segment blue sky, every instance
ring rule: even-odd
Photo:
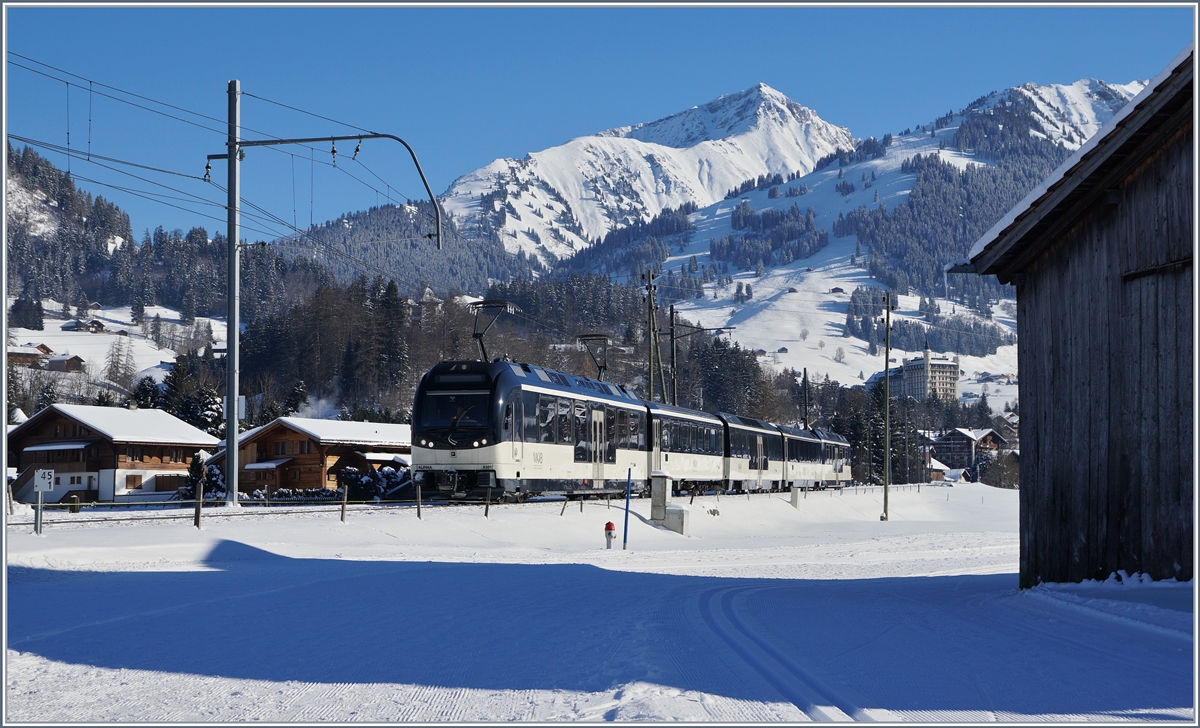
[[[606,128],[653,120],[763,81],[859,137],[899,131],[961,108],[980,95],[1023,83],[1067,83],[1087,77],[1122,83],[1155,75],[1194,38],[1193,7],[721,8],[331,8],[5,7],[6,49],[95,81],[224,120],[228,79],[241,79],[243,91],[369,129],[400,135],[415,148],[435,193],[442,193],[455,178],[500,157],[519,156]],[[223,152],[223,125],[142,101],[146,105],[221,131],[210,131],[89,93],[87,80],[73,78],[74,87],[13,65],[19,63],[63,79],[67,76],[8,54],[5,89],[7,133],[65,146],[69,124],[71,147],[99,154],[199,176],[207,154]],[[339,146],[339,169],[309,163],[309,154],[329,161],[328,145],[282,152],[250,150],[242,169],[244,197],[301,227],[385,201],[375,189],[420,198],[424,192],[406,154],[392,142],[367,142],[359,164],[348,161],[354,145]],[[165,190],[76,159],[71,172],[97,182],[79,184],[128,210],[136,236],[152,227],[225,229],[220,208],[175,200],[185,211],[102,186],[99,181],[145,191]],[[244,97],[241,118],[248,138],[351,134],[353,129]],[[224,193],[198,181],[138,171],[139,175],[219,203]],[[214,163],[213,178],[224,182],[224,163]],[[38,150],[65,168],[65,156]],[[248,228],[246,238],[265,237]]]

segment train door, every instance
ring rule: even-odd
[[[590,413],[590,430],[592,447],[590,452],[591,468],[591,476],[594,488],[602,488],[604,484],[604,476],[603,467],[604,457],[607,450],[607,434],[605,424],[605,414],[603,408],[593,407]]]
[[[523,456],[524,437],[525,421],[524,403],[522,397],[514,397],[511,399],[513,410],[511,436],[512,458],[515,463],[521,463]]]
[[[663,469],[662,460],[661,433],[663,424],[661,420],[652,420],[652,424],[651,431],[653,436],[651,440],[651,471]]]
[[[755,472],[755,481],[757,490],[762,490],[762,476],[763,470],[767,467],[764,448],[763,437],[760,435],[755,437],[755,444],[757,456],[757,468]]]

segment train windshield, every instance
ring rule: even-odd
[[[420,421],[417,425],[423,429],[469,427],[490,427],[490,395],[488,391],[455,390],[453,391],[426,391],[422,403]]]

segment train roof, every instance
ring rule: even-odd
[[[787,425],[779,425],[778,427],[783,433],[787,437],[815,442],[819,442],[822,438],[816,431],[804,429]]]
[[[757,419],[725,412],[718,412],[717,416],[722,420],[728,424],[735,427],[761,430],[774,433],[778,433],[779,429],[776,425],[762,420]]]
[[[674,415],[720,424],[720,419],[716,416],[710,413],[656,402],[642,402],[653,412],[657,414],[668,415]]]
[[[815,432],[821,439],[839,444],[850,445],[847,439],[840,435],[831,431],[822,429],[814,429],[813,432]]]
[[[478,372],[487,374],[490,381],[507,380],[511,382],[534,384],[541,388],[558,391],[578,396],[582,395],[640,405],[646,404],[637,395],[624,386],[608,382],[603,382],[535,365],[505,361],[492,362],[470,361],[448,361],[438,363],[426,374],[426,378],[433,377],[435,381],[442,377],[467,375]]]

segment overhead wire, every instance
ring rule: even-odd
[[[68,144],[66,151],[69,168],[71,159],[78,156],[89,161],[93,157],[114,163],[204,181],[201,177],[113,158],[91,154],[92,97],[96,95],[217,134],[226,135],[227,129],[215,128],[111,94],[95,90],[96,86],[224,126],[228,121],[92,79],[9,50],[9,55],[89,83],[89,139],[87,155],[79,156],[69,145],[69,88],[80,85],[10,59],[10,65],[65,84],[68,96]],[[313,203],[315,199],[315,164],[322,164],[340,169],[353,180],[391,201],[393,189],[405,197],[407,204],[431,222],[435,217],[414,204],[412,199],[357,159],[353,159],[388,189],[386,193],[336,165],[314,159],[316,148],[306,144],[300,144],[310,150],[310,227],[313,227]],[[165,201],[169,199],[184,202],[183,198],[123,186],[88,178],[77,178],[219,222],[220,218]],[[467,238],[452,227],[445,230],[453,238],[478,250],[496,261],[511,262],[515,257],[502,248],[496,251],[483,246],[478,241]],[[375,133],[365,128],[243,91],[243,95],[366,133]],[[206,205],[224,207],[224,205],[106,165],[99,166],[195,199]],[[280,225],[302,235],[307,234],[262,208],[254,206],[262,215],[247,215],[253,219]],[[327,246],[325,252],[343,257],[371,270],[394,277],[396,273],[388,271]],[[63,154],[63,147],[14,135],[9,137]],[[286,237],[268,230],[244,226],[248,230],[281,238]],[[248,127],[241,129],[275,139],[280,137]],[[275,152],[288,154],[294,166],[295,153],[267,145]],[[567,334],[525,317],[528,321],[567,336]],[[399,238],[395,240],[418,240],[422,238]]]

